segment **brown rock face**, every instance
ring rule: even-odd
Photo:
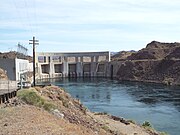
[[[7,80],[8,78],[4,70],[0,68],[0,80]]]
[[[180,84],[180,60],[176,61],[177,60],[161,60],[157,61],[128,61],[124,63],[126,64],[121,65],[119,69],[117,74],[119,78],[119,79],[124,80],[143,81],[146,82],[152,82],[169,84]]]
[[[118,53],[111,57],[113,61],[117,61],[115,60],[120,61],[127,59],[127,57],[131,56],[134,52],[135,54],[135,51],[122,51],[118,52]]]
[[[122,63],[118,70],[117,75],[120,80],[127,80],[140,81],[149,82],[164,83],[170,85],[174,85],[172,84],[179,85],[180,83],[180,43],[162,43],[154,41],[150,43],[145,48],[133,54],[126,59],[123,64]]]
[[[31,63],[32,61],[32,57],[30,56],[26,56],[20,53],[13,51],[9,52],[1,53],[0,51],[0,58],[9,59],[13,59],[17,58],[29,60]]]
[[[133,54],[126,59],[131,60],[135,60],[150,59],[163,59],[172,53],[174,54],[174,51],[178,48],[180,48],[180,43],[162,43],[155,41],[150,42],[152,43],[147,44],[146,48],[143,49],[139,51],[138,52]]]

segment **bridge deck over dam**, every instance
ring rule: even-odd
[[[110,52],[106,51],[108,52],[88,52],[68,53],[55,53],[51,52],[41,53],[43,52],[36,53],[36,62],[38,78],[41,79],[48,78],[67,77],[104,77],[106,76],[108,71],[107,70],[108,64],[110,61]]]

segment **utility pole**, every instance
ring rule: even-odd
[[[39,45],[38,41],[39,42],[37,39],[36,41],[34,36],[33,35],[33,40],[29,40],[29,44],[32,44],[33,46],[33,85],[34,87],[36,85],[35,80],[36,82],[35,76],[36,78],[36,74],[35,63],[35,45]]]

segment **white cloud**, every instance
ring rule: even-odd
[[[102,49],[115,50],[128,49],[136,48],[141,49],[139,48],[146,45],[144,44],[152,41],[150,40],[171,41],[179,41],[180,25],[180,7],[179,9],[180,1],[178,0],[137,0],[75,0],[77,1],[69,0],[31,0],[33,1],[23,0],[16,1],[10,0],[1,0],[0,17],[0,40],[9,41],[9,40],[14,42],[20,40],[24,42],[30,38],[35,35],[39,38],[42,46],[51,44],[57,47],[58,44],[64,44],[63,49],[68,51],[70,48],[72,43],[76,45],[78,49],[81,49],[83,44],[86,44],[87,50],[91,48],[90,46],[94,47],[98,50]],[[124,46],[119,46],[120,44],[124,44]],[[8,43],[12,45],[12,42]]]

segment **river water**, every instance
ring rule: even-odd
[[[49,84],[49,83],[65,88],[67,92],[68,92],[75,98],[80,99],[83,104],[90,110],[96,112],[105,112],[128,119],[134,120],[140,124],[145,121],[149,121],[153,126],[157,130],[166,132],[171,135],[180,135],[180,87],[167,87],[162,85],[132,82],[120,82],[116,80],[113,80],[101,78],[82,78],[80,79],[70,79],[54,80],[50,80],[42,82],[39,82],[39,84]]]

